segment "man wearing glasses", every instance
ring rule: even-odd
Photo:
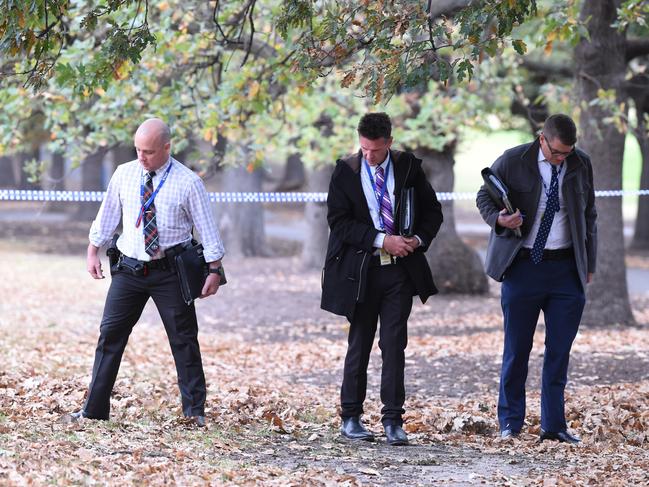
[[[539,313],[543,310],[546,333],[541,396],[541,439],[578,444],[580,440],[568,432],[564,409],[564,398],[570,350],[578,329],[585,302],[585,290],[595,270],[597,233],[592,167],[589,156],[575,147],[576,127],[571,118],[558,113],[548,118],[539,137],[533,142],[509,149],[495,161],[491,169],[509,189],[511,202],[517,211],[509,215],[490,198],[484,186],[478,192],[477,205],[483,218],[492,228],[486,256],[486,271],[489,276],[502,283],[501,294],[505,336],[498,405],[498,416],[502,438],[516,437],[522,429],[525,415],[525,387],[529,358]],[[515,237],[514,230],[520,227],[522,238]]]

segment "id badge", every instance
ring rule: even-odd
[[[392,264],[392,256],[388,253],[382,248],[380,250],[379,248],[380,256],[380,262],[381,266],[388,265]]]

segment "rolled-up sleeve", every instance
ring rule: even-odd
[[[202,180],[197,179],[190,185],[187,204],[194,225],[200,235],[202,244],[204,249],[204,257],[207,262],[212,262],[220,259],[224,256],[225,252],[214,217],[208,195]]]
[[[107,243],[112,237],[120,221],[122,209],[119,192],[119,179],[122,175],[119,167],[110,181],[103,200],[97,215],[91,226],[89,233],[89,240],[91,244],[97,247],[101,247]]]

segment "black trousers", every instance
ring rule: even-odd
[[[84,410],[86,416],[97,419],[108,419],[110,410],[110,397],[118,372],[122,356],[132,329],[140,317],[147,301],[152,297],[164,324],[175,362],[182,402],[184,416],[204,415],[206,388],[199,345],[197,337],[198,329],[194,303],[188,306],[182,299],[177,275],[169,270],[153,269],[145,276],[136,276],[128,271],[119,271],[113,275],[111,284],[106,300],[94,362],[92,377]]]
[[[405,349],[407,345],[407,323],[412,307],[412,299],[414,288],[404,268],[399,263],[394,265],[370,267],[368,271],[367,293],[364,302],[357,304],[353,318],[350,323],[347,354],[345,360],[343,381],[341,389],[341,414],[343,418],[359,416],[363,413],[363,403],[366,397],[367,379],[367,369],[376,331],[378,318],[380,317],[379,346],[382,358],[382,367],[380,397],[383,404],[382,413],[382,424],[402,424],[403,406],[405,399],[404,372],[405,362]]]

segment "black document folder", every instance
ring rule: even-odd
[[[194,244],[181,253],[175,256],[175,263],[180,283],[182,295],[185,302],[189,305],[195,299],[200,297],[202,289],[209,271],[209,267],[204,258],[202,244]],[[225,277],[221,274],[220,286],[226,283]]]
[[[490,168],[484,168],[481,172],[484,182],[484,186],[487,192],[496,205],[501,209],[506,209],[509,214],[513,214],[516,211],[513,207],[509,199],[509,192],[507,187],[493,172]],[[513,229],[515,236],[521,238],[522,234],[520,228]]]
[[[403,188],[401,192],[399,206],[399,235],[406,237],[410,237],[414,236],[414,232],[416,212],[415,191],[414,187],[407,188]]]

